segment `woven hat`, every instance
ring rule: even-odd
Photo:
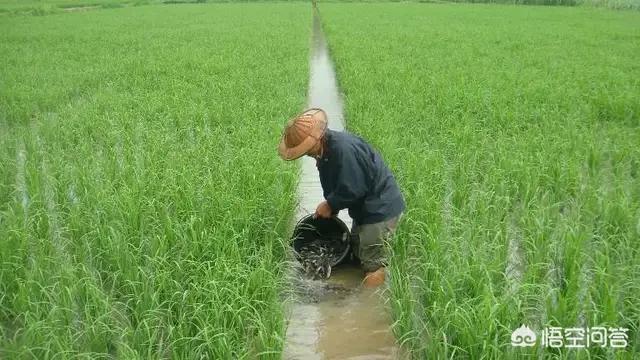
[[[280,157],[286,160],[294,160],[304,155],[318,143],[326,131],[327,125],[327,118],[326,113],[322,110],[317,108],[313,108],[305,111],[289,121],[283,133],[278,149]]]

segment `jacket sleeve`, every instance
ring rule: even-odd
[[[365,170],[366,164],[359,162],[356,156],[353,152],[349,152],[341,151],[338,155],[337,165],[334,173],[335,183],[334,191],[329,194],[326,199],[333,212],[336,213],[341,210],[347,208],[365,196],[368,190]]]

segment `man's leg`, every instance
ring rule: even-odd
[[[368,287],[376,287],[384,283],[385,275],[384,269],[388,262],[385,245],[385,241],[388,241],[395,230],[399,217],[396,217],[389,220],[378,223],[361,225],[357,227],[356,231],[358,244],[356,248],[354,248],[365,273],[364,285]]]
[[[360,260],[359,245],[360,243],[359,238],[359,234],[360,228],[354,221],[352,225],[351,232],[350,244],[351,248],[351,260],[352,264],[360,265]]]

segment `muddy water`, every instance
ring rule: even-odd
[[[391,319],[379,291],[362,288],[361,283],[363,276],[361,269],[348,265],[342,265],[333,269],[331,278],[323,281],[313,280],[300,280],[296,286],[297,295],[290,307],[287,335],[283,359],[348,359],[357,360],[396,359],[400,358],[390,327]],[[327,112],[329,119],[329,128],[344,131],[342,105],[333,67],[318,18],[314,15],[310,81],[308,97],[308,107],[320,107]],[[318,203],[322,201],[323,197],[315,162],[312,158],[306,157],[301,160],[302,173],[299,185],[299,205],[297,213],[298,219],[314,211]],[[350,228],[351,220],[343,210],[339,216]]]
[[[312,49],[310,63],[310,75],[307,108],[315,107],[323,109],[327,114],[329,121],[328,125],[330,129],[341,131],[345,129],[344,122],[342,104],[333,66],[329,54],[319,18],[314,13],[313,24]],[[324,199],[314,158],[304,156],[301,160],[301,177],[298,189],[299,199],[299,205],[297,213],[297,219],[314,212],[318,204]],[[339,216],[350,228],[352,222],[344,210]]]
[[[344,359],[357,360],[398,359],[402,358],[390,328],[391,319],[380,291],[361,287],[362,270],[352,265],[342,265],[334,270],[330,279],[322,281],[308,280],[303,289],[300,289],[296,301],[291,305],[286,343],[283,358],[288,360],[297,359]]]

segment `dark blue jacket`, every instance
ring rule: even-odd
[[[322,158],[316,161],[324,196],[334,213],[346,208],[356,224],[369,224],[388,220],[402,213],[405,209],[405,202],[393,175],[378,152],[362,139],[350,133],[327,130]]]

